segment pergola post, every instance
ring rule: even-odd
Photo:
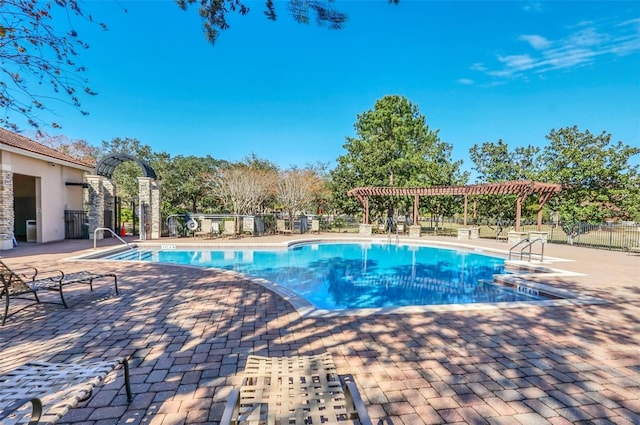
[[[522,201],[525,198],[521,195],[517,195],[516,208],[515,227],[515,231],[518,232],[520,231],[521,211]]]
[[[542,230],[543,210],[543,208],[547,200],[551,197],[552,193],[546,193],[539,195],[539,201],[537,215],[537,230],[540,231]]]
[[[419,204],[419,195],[414,195],[414,199],[413,218],[413,225],[418,225]]]
[[[365,196],[362,202],[364,206],[364,211],[365,209],[363,220],[363,224],[370,224],[370,220],[369,213],[370,215],[369,206],[369,201],[368,203],[369,198]]]
[[[463,224],[466,228],[467,224],[468,208],[468,195],[466,194],[464,194],[464,215]]]
[[[477,225],[477,197],[474,197],[473,204],[473,219],[474,225]]]

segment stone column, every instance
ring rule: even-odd
[[[421,226],[419,225],[410,225],[409,228],[409,237],[412,238],[420,238],[421,234]]]
[[[104,205],[104,211],[110,211],[110,217],[104,217],[104,224],[110,223],[112,231],[113,229],[116,234],[119,234],[119,229],[115,229],[115,202],[116,190],[115,186],[111,180],[105,178],[102,182],[103,187]]]
[[[161,235],[162,226],[161,225],[161,186],[160,181],[154,179],[151,183],[151,198],[150,202],[151,208],[151,239],[160,239]]]
[[[362,222],[359,226],[359,234],[362,236],[371,236],[372,234],[372,225],[370,224],[362,224]]]
[[[161,235],[161,212],[160,207],[161,203],[160,192],[160,182],[149,177],[138,177],[139,191],[140,213],[140,240],[155,239],[159,239]]]
[[[0,165],[0,250],[8,250],[13,248],[15,219],[14,207],[13,174],[9,165]]]
[[[139,208],[140,240],[147,240],[151,235],[151,231],[150,227],[151,219],[150,209],[151,201],[151,177],[138,177],[139,195]]]
[[[88,215],[89,235],[89,239],[94,239],[94,233],[97,228],[104,227],[104,201],[103,178],[102,176],[94,175],[88,175],[85,177],[88,184],[88,205],[89,211]],[[103,232],[97,232],[96,239],[100,240],[104,237]]]

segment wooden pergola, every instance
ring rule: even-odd
[[[413,211],[413,224],[417,226],[419,201],[420,196],[464,196],[464,225],[467,226],[468,216],[468,199],[470,195],[502,195],[513,194],[517,195],[515,230],[520,231],[521,210],[523,201],[530,195],[538,195],[538,209],[537,220],[538,230],[541,230],[542,222],[542,210],[544,205],[551,196],[562,190],[561,185],[529,181],[510,181],[506,182],[481,184],[464,186],[405,187],[360,187],[349,190],[348,195],[356,197],[364,207],[363,224],[369,224],[369,196],[414,196]]]

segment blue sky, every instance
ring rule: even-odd
[[[195,155],[237,161],[251,154],[270,160],[284,168],[322,161],[333,167],[338,156],[344,154],[345,136],[353,136],[357,115],[374,107],[375,100],[390,94],[403,95],[419,107],[431,130],[439,129],[440,138],[453,145],[453,159],[465,159],[465,169],[471,168],[467,150],[474,144],[502,139],[511,146],[547,144],[545,137],[553,129],[576,125],[597,134],[604,130],[628,145],[640,147],[640,3],[635,1],[531,1],[402,1],[396,7],[384,1],[335,1],[338,8],[350,16],[345,28],[338,31],[316,26],[296,24],[288,15],[284,1],[275,2],[280,17],[275,23],[263,17],[264,2],[246,2],[253,8],[248,16],[230,18],[231,29],[223,32],[213,47],[204,38],[196,8],[183,13],[173,1],[102,1],[82,2],[86,11],[107,24],[108,32],[73,19],[80,37],[92,46],[78,58],[88,69],[86,76],[98,96],[81,98],[88,117],[61,103],[50,103],[63,130],[44,129],[50,134],[61,134],[95,144],[117,137],[135,138],[155,149],[175,155]]]

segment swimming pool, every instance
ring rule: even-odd
[[[144,249],[112,255],[108,259],[146,261],[225,269],[264,279],[291,290],[311,303],[318,309],[337,310],[454,304],[491,303],[541,300],[537,294],[526,293],[494,283],[494,275],[505,273],[504,259],[473,252],[417,245],[327,242],[299,244],[287,249],[239,248],[214,250]]]

